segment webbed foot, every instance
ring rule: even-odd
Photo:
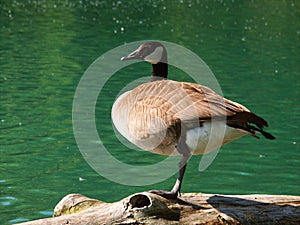
[[[151,191],[147,191],[154,194],[156,194],[163,197],[167,199],[177,199],[180,195],[180,193],[171,191],[161,190],[149,190]]]

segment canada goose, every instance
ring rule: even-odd
[[[248,134],[257,137],[256,133],[258,132],[268,139],[275,139],[272,135],[262,130],[264,126],[268,126],[266,121],[262,118],[249,111],[246,107],[238,103],[226,99],[216,93],[209,88],[201,85],[192,83],[167,80],[168,73],[167,52],[164,46],[158,42],[146,42],[133,52],[126,56],[121,58],[121,61],[134,59],[138,59],[152,63],[152,81],[141,85],[120,95],[114,103],[112,109],[112,119],[114,124],[117,129],[124,137],[137,146],[143,149],[162,155],[182,155],[182,159],[179,163],[179,173],[177,181],[171,191],[157,190],[153,190],[152,192],[167,198],[177,198],[180,193],[181,186],[187,162],[191,155],[203,154],[216,149],[222,145]],[[223,131],[219,136],[218,132],[212,132],[212,125]],[[214,142],[208,146],[209,138],[214,138]]]

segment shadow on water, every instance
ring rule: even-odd
[[[293,206],[288,204],[266,203],[259,201],[251,200],[235,197],[215,195],[211,197],[206,201],[210,204],[216,209],[221,212],[235,219],[244,225],[259,224],[300,224],[300,207]],[[290,219],[293,218],[293,220]]]

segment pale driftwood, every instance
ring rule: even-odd
[[[70,194],[63,198],[57,205],[54,210],[54,217],[29,222],[21,223],[23,225],[57,224],[62,225],[75,225],[88,224],[92,225],[105,224],[128,224],[210,224],[281,224],[300,224],[300,196],[270,195],[220,195],[193,193],[184,194],[177,200],[168,200],[154,194],[145,192],[134,194],[119,201],[112,203],[108,203],[86,197],[79,194]]]

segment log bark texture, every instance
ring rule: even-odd
[[[272,195],[262,195],[258,194],[250,195],[219,195],[211,194],[191,193],[183,194],[178,200],[168,200],[157,195],[146,192],[131,195],[117,202],[112,203],[108,203],[98,200],[89,198],[79,194],[71,194],[66,196],[59,202],[55,208],[53,217],[22,223],[22,225],[55,225],[74,225],[88,224],[91,225],[108,224],[123,225],[150,224],[196,224],[207,224],[211,225],[216,224],[228,224],[232,225],[239,224],[268,224],[272,225],[277,224],[300,224],[300,196]]]

